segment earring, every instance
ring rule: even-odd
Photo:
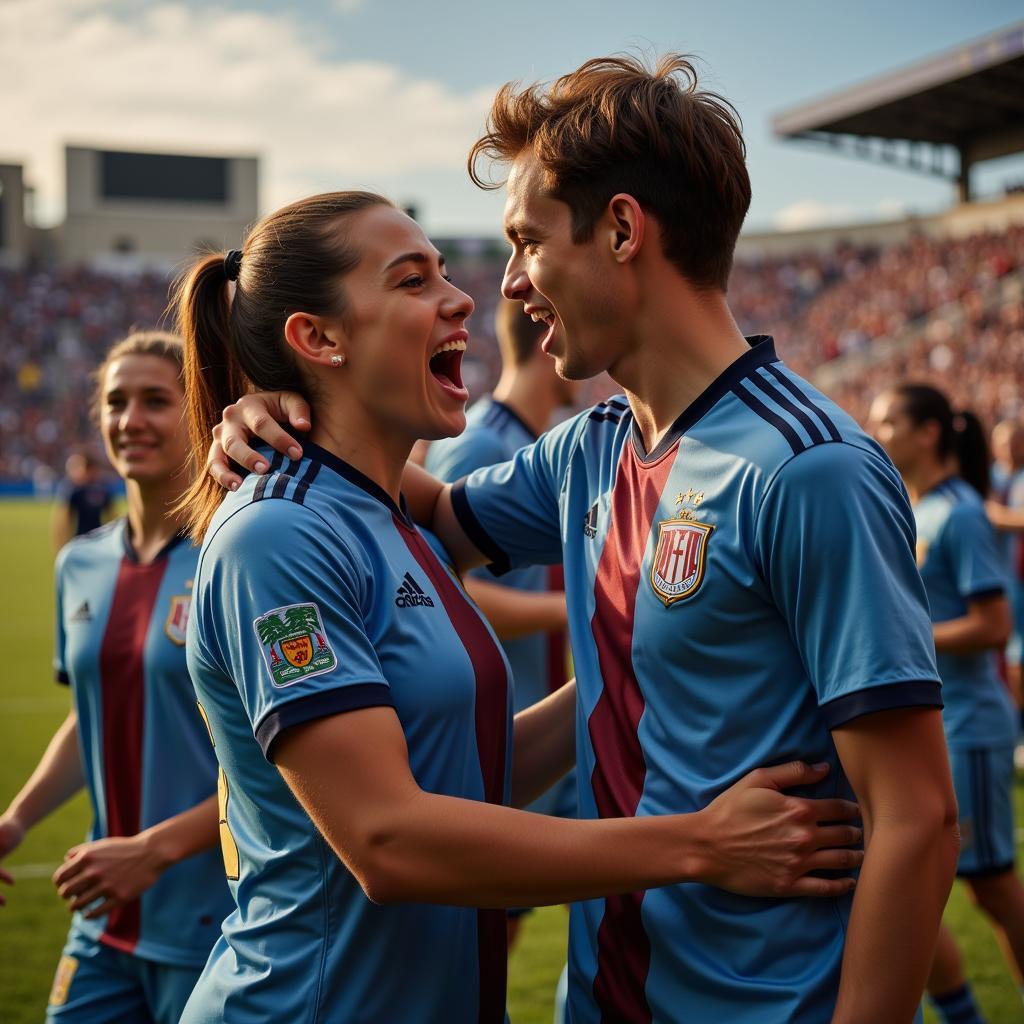
[[[346,361],[345,355],[339,354],[335,354],[330,357],[330,362],[332,367],[337,368],[343,366]]]

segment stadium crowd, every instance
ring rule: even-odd
[[[826,252],[736,262],[730,286],[730,302],[745,333],[773,333],[781,355],[796,371],[813,378],[819,369],[833,363],[824,389],[863,423],[871,397],[892,379],[920,379],[946,390],[957,405],[972,407],[987,426],[1024,410],[1019,382],[1024,371],[1024,315],[1021,282],[1003,280],[1024,270],[1024,226],[1003,231],[941,240],[918,234],[899,246],[856,246],[843,242]],[[86,404],[80,400],[89,376],[112,341],[133,327],[150,327],[160,323],[167,301],[168,279],[152,272],[128,278],[89,269],[0,270],[0,479],[34,479],[45,489],[56,475],[69,449],[93,436]],[[472,344],[463,368],[473,395],[489,391],[498,377],[500,362],[492,324],[503,265],[487,252],[450,257],[453,276],[477,301]],[[588,382],[580,402],[587,405],[609,395],[614,387],[604,378]],[[878,359],[875,344],[882,338],[893,341]]]

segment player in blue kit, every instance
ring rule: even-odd
[[[751,774],[716,799],[685,809],[697,813],[599,821],[567,820],[515,810],[541,792],[573,763],[574,691],[572,683],[512,721],[509,671],[496,639],[448,566],[410,522],[398,488],[415,439],[453,435],[464,427],[466,394],[460,370],[472,300],[448,282],[441,257],[413,221],[375,194],[350,191],[304,199],[258,223],[240,251],[199,260],[180,287],[176,307],[186,341],[187,391],[194,448],[205,452],[225,402],[248,382],[260,388],[301,387],[311,399],[314,423],[302,456],[266,458],[269,474],[249,479],[224,501],[212,479],[200,480],[187,499],[195,532],[205,534],[189,636],[189,664],[220,760],[224,858],[237,904],[184,1013],[184,1022],[330,1018],[347,1022],[502,1022],[505,1015],[505,907],[559,903],[696,878],[742,892],[814,894],[834,917],[832,899],[851,889],[850,878],[800,877],[813,868],[849,867],[861,861],[857,850],[820,848],[848,842],[858,831],[842,823],[854,805],[832,795],[816,804],[780,795],[780,785],[821,781],[827,768],[789,764]]]
[[[779,362],[770,338],[743,339],[724,298],[735,241],[751,196],[739,126],[729,105],[697,88],[693,70],[683,58],[667,57],[653,73],[629,58],[595,59],[546,89],[503,87],[492,108],[490,130],[470,156],[490,155],[510,165],[504,225],[512,247],[502,292],[549,328],[542,345],[569,380],[608,372],[627,393],[555,428],[503,466],[476,472],[453,490],[410,466],[403,484],[416,520],[432,525],[460,570],[487,560],[498,570],[562,560],[577,676],[577,769],[583,778],[580,813],[608,822],[649,822],[704,806],[752,766],[812,754],[834,766],[829,779],[811,792],[858,794],[868,845],[855,896],[829,902],[749,898],[701,884],[635,890],[575,906],[570,931],[570,1022],[910,1021],[917,1012],[957,857],[956,813],[941,722],[939,683],[924,592],[915,566],[913,517],[900,479],[882,450],[843,413]],[[287,447],[267,412],[300,426],[309,410],[279,395],[247,398],[228,411],[219,438],[229,453],[250,470],[263,460],[244,447],[244,426],[254,424],[278,446]],[[225,484],[233,481],[215,447],[210,465]]]
[[[998,676],[995,656],[1011,631],[1006,567],[982,501],[989,488],[989,459],[984,434],[976,418],[966,411],[955,416],[945,395],[929,386],[909,384],[880,395],[872,405],[871,420],[875,435],[888,451],[909,489],[917,525],[917,558],[929,601],[944,702],[943,715],[959,809],[962,847],[957,871],[1002,938],[1018,983],[1024,966],[1024,889],[1014,870],[1013,754],[1017,731],[1015,713],[1007,690]],[[942,928],[928,988],[937,1009],[950,1024],[972,1024],[981,1018],[964,977],[958,949],[949,930]]]
[[[182,418],[182,349],[179,339],[161,333],[137,333],[113,347],[97,374],[97,414],[110,462],[127,483],[128,515],[64,546],[57,560],[57,635],[55,664],[58,681],[71,685],[74,707],[55,735],[35,772],[0,818],[0,856],[16,849],[27,831],[85,785],[94,813],[88,841],[69,850],[53,881],[75,915],[50,996],[47,1019],[87,1024],[155,1021],[176,1024],[231,904],[217,852],[216,764],[185,665],[185,634],[198,553],[180,530],[181,521],[168,511],[182,493],[189,446]]]

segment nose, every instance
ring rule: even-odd
[[[126,403],[121,413],[118,425],[121,431],[128,432],[142,429],[145,425],[143,404],[135,399],[130,399]]]
[[[502,295],[509,300],[518,301],[524,301],[530,289],[530,282],[525,270],[525,266],[521,258],[514,252],[510,257],[506,266],[501,288]]]
[[[469,295],[453,285],[450,285],[450,295],[446,302],[443,313],[446,319],[463,320],[469,317],[475,307],[474,301]]]

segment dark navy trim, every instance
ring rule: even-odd
[[[991,829],[991,813],[990,800],[991,786],[987,750],[969,750],[970,778],[974,809],[974,837],[978,852],[978,859],[984,868],[992,866],[994,858]]]
[[[125,557],[134,564],[139,564],[138,555],[132,543],[130,526],[127,516],[123,518],[123,530],[122,539]],[[162,560],[168,556],[172,549],[190,537],[186,531],[177,531],[164,545],[149,564],[153,564]]]
[[[283,498],[291,480],[295,475],[300,465],[300,461],[289,460],[289,465],[283,469],[274,484],[270,497],[273,498]]]
[[[765,371],[773,376],[800,404],[813,413],[822,424],[833,442],[842,442],[842,436],[831,419],[826,415],[824,411],[803,393],[797,385],[774,364],[769,364],[764,367]]]
[[[611,412],[597,412],[595,408],[588,415],[588,419],[599,422],[608,421],[617,424],[622,420],[622,414],[617,415]]]
[[[1016,862],[1012,860],[992,867],[969,870],[956,870],[956,877],[964,879],[979,879],[993,877],[1014,871]]]
[[[794,455],[799,454],[808,447],[802,440],[792,426],[782,417],[763,404],[739,382],[733,389],[733,393],[757,415],[776,428],[788,443]]]
[[[778,406],[787,412],[799,422],[808,435],[812,446],[824,443],[825,439],[824,435],[819,428],[803,410],[798,407],[772,384],[757,373],[751,375],[746,379],[757,387]]]
[[[490,424],[492,410],[497,413],[497,418],[504,417],[510,419],[519,425],[528,435],[534,442],[540,436],[522,418],[512,407],[501,401],[491,397],[490,399],[490,406],[484,418],[484,424]]]
[[[324,717],[370,707],[385,706],[394,707],[394,702],[390,688],[386,683],[373,682],[344,686],[294,699],[268,714],[257,727],[255,735],[267,760],[272,762],[272,746],[277,737],[288,728]]]
[[[452,486],[451,493],[452,508],[463,530],[474,545],[491,560],[490,571],[495,575],[502,575],[511,569],[510,561],[507,555],[487,532],[472,510],[465,492],[465,483],[464,478]]]
[[[304,441],[303,446],[304,454],[309,458],[322,464],[385,505],[396,517],[410,526],[414,526],[405,507],[404,497],[400,508],[381,486],[353,466],[334,454],[310,441]]]
[[[263,500],[266,495],[266,490],[272,476],[278,472],[284,460],[284,456],[279,452],[275,452],[271,460],[267,473],[261,476],[255,485],[252,501],[257,502]]]
[[[942,707],[941,684],[937,681],[911,681],[873,687],[836,698],[820,706],[828,728],[833,729],[864,715],[887,710],[910,707]]]
[[[1006,587],[999,585],[978,589],[980,590],[961,596],[964,601],[978,600],[983,600],[989,598],[1003,596],[1006,594]]]
[[[751,347],[750,351],[739,357],[728,367],[686,408],[669,429],[663,439],[650,454],[646,453],[644,443],[638,427],[634,422],[632,440],[635,453],[641,462],[653,462],[659,460],[690,429],[720,401],[722,397],[737,386],[739,382],[759,367],[778,360],[773,339],[767,335],[758,335],[746,338]]]
[[[63,670],[57,670],[55,673],[55,680],[57,683],[65,686],[70,685],[70,678],[67,672]]]
[[[315,461],[310,461],[307,467],[296,486],[292,496],[292,500],[300,504],[304,504],[305,495],[318,474],[320,467],[320,463]]]

